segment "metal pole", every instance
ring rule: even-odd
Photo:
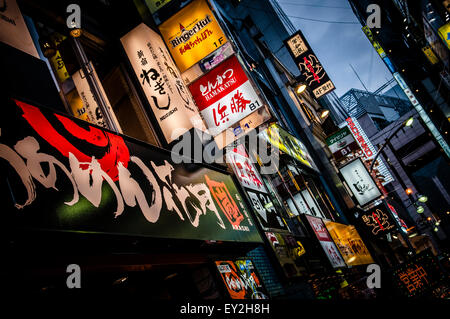
[[[115,122],[112,118],[110,114],[108,109],[109,107],[106,102],[95,78],[93,74],[92,67],[82,47],[78,38],[72,38],[74,44],[75,54],[79,63],[80,64],[91,91],[106,122],[108,128],[116,132],[120,132]]]
[[[393,136],[401,130],[406,122],[403,122],[385,141],[383,145],[381,147],[377,152],[375,156],[372,160],[371,167],[370,165],[369,173],[371,173],[376,160],[380,154],[381,152]]]

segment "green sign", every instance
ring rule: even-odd
[[[4,185],[9,184],[11,191],[2,195],[10,198],[3,202],[2,212],[13,222],[7,227],[102,233],[168,238],[254,242],[263,242],[230,175],[196,164],[175,164],[169,152],[119,134],[109,132],[84,121],[58,114],[19,101],[11,102],[5,106],[12,115],[0,118],[0,151],[2,179],[8,177],[8,182],[0,181]]]

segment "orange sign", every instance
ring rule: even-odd
[[[227,42],[227,40],[213,13],[205,0],[195,0],[159,26],[162,35],[180,71],[183,72]]]
[[[328,221],[324,221],[327,229],[345,261],[348,266],[355,266],[359,265],[370,264],[374,262],[367,248],[356,230],[354,226],[348,225]]]

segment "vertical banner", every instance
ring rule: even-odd
[[[77,109],[74,115],[79,118],[85,120],[89,122],[103,127],[108,128],[104,120],[103,115],[97,102],[91,90],[88,82],[86,78],[82,69],[81,69],[72,75],[72,79],[74,83],[76,89],[82,101],[83,107]],[[110,103],[98,77],[94,67],[90,61],[88,67],[92,71],[95,79],[100,86],[100,91],[104,98],[107,105],[108,111],[119,130],[121,132],[120,126],[110,105]]]
[[[251,161],[243,145],[242,144],[234,148],[231,148],[227,151],[226,156],[227,161],[233,169],[236,176],[247,195],[257,215],[261,225],[266,230],[271,228],[287,230],[286,226],[276,210],[274,205],[257,170]]]
[[[227,42],[226,37],[208,5],[205,0],[195,0],[160,25],[159,28],[162,35],[172,56],[180,71],[183,72],[192,66]]]
[[[121,42],[124,48],[130,62],[155,116],[168,143],[173,141],[193,127],[195,127],[201,130],[205,130],[202,120],[199,115],[193,100],[169,54],[160,36],[146,25],[142,23],[121,38]]]
[[[4,0],[0,2],[0,41],[37,58],[39,58],[39,56],[21,12],[15,0]]]
[[[284,41],[285,45],[298,67],[301,73],[302,82],[305,82],[312,91],[315,97],[318,98],[334,90],[335,87],[315,54],[307,42],[306,39],[300,30],[292,36]]]
[[[361,148],[364,161],[369,161],[375,157],[377,151],[369,139],[360,125],[356,118],[350,117],[346,119],[346,124],[348,128],[352,134],[354,138]],[[394,180],[388,169],[382,160],[378,158],[374,166],[374,173],[379,172],[377,179],[382,186],[386,185]]]
[[[262,107],[263,103],[257,94],[236,56],[232,56],[200,78],[189,85],[189,88],[206,124],[211,134],[215,136],[233,125],[254,111]]]
[[[314,216],[305,215],[315,234],[321,245],[333,268],[347,267],[346,265],[328,232],[321,218],[313,217]]]

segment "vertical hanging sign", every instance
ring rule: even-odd
[[[334,91],[335,87],[315,54],[307,42],[301,31],[297,31],[293,36],[284,41],[285,45],[298,67],[301,73],[302,80],[312,91],[315,97],[318,98],[327,93]]]
[[[204,126],[193,100],[169,54],[160,36],[146,25],[142,23],[121,38],[121,41],[129,60],[138,79],[154,114],[168,143],[172,142],[187,131],[194,127],[204,130]]]

